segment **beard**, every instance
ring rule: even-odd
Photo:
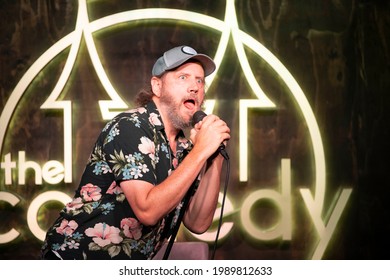
[[[181,105],[182,103],[183,105],[183,100],[179,102],[175,102],[174,100],[169,93],[165,92],[161,95],[160,99],[160,103],[166,110],[168,119],[176,129],[184,130],[190,127],[191,127],[191,119],[190,117],[188,121],[183,118],[180,114],[179,109]]]

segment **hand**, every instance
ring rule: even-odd
[[[198,122],[190,132],[190,138],[196,148],[207,153],[209,157],[217,150],[221,143],[227,144],[227,142],[230,138],[230,130],[226,123],[217,116],[215,115],[208,115],[203,118],[203,120]]]

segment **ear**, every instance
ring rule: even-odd
[[[156,77],[152,77],[151,80],[151,87],[154,94],[155,95],[158,97],[162,96],[161,95],[161,88],[162,82],[160,78]]]

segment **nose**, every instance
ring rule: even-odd
[[[199,90],[200,86],[196,79],[192,80],[191,80],[190,84],[189,82],[188,91],[191,93],[197,93]]]

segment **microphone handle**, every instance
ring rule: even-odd
[[[224,144],[222,143],[221,143],[218,149],[219,153],[227,160],[229,159],[229,156],[226,150],[224,149],[226,148]]]

